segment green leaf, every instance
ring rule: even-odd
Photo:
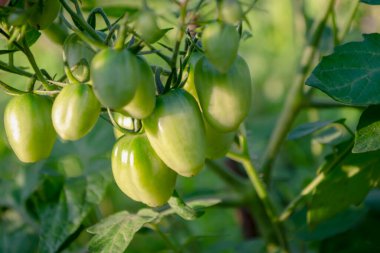
[[[339,123],[333,123],[316,132],[313,137],[313,140],[319,143],[324,145],[328,145],[334,147],[351,139],[352,139],[353,135],[352,134],[348,129],[346,125]]]
[[[323,180],[314,191],[308,212],[308,223],[313,226],[329,218],[353,205],[360,204],[368,193],[370,189],[377,187],[379,185],[380,177],[380,170],[378,166],[380,163],[380,152],[367,152],[369,153],[357,154],[351,154],[339,164],[326,174]]]
[[[106,253],[110,252],[117,253],[123,253],[127,248],[129,244],[132,240],[135,233],[141,229],[144,225],[154,220],[158,217],[158,213],[151,211],[145,211],[140,212],[142,213],[135,214],[131,214],[126,211],[119,212],[104,219],[97,224],[87,229],[88,232],[95,235],[91,240],[89,246],[90,252],[97,253]]]
[[[355,136],[355,144],[352,152],[357,153],[361,153],[365,152],[374,151],[380,149],[380,116],[379,109],[380,111],[380,106],[371,106],[365,110],[362,114],[359,121],[356,131]]]
[[[311,241],[319,241],[333,236],[344,232],[348,230],[356,225],[361,221],[362,221],[368,212],[368,208],[362,207],[358,208],[351,208],[343,212],[339,215],[335,216],[320,223],[311,229],[306,223],[306,212],[302,210],[302,211],[294,215],[292,220],[296,225],[294,228],[294,232],[296,237],[302,240]]]
[[[316,122],[306,123],[299,126],[292,130],[288,135],[287,139],[289,140],[293,140],[301,138],[311,134],[316,131],[327,126],[332,123],[336,121],[330,121]]]
[[[306,84],[319,89],[334,99],[343,103],[355,105],[365,105],[380,104],[380,57],[378,57],[380,53],[380,34],[368,34],[364,36],[364,40],[359,42],[352,42],[336,47],[333,54],[322,58],[322,60],[314,70],[309,78],[307,79]]]
[[[364,3],[372,5],[380,5],[380,0],[361,0],[362,3]]]
[[[67,179],[61,191],[58,203],[51,204],[44,211],[41,216],[40,252],[57,252],[60,247],[67,239],[71,235],[79,228],[82,222],[93,208],[95,206],[99,204],[105,192],[107,186],[110,181],[110,174],[106,171],[96,171],[84,176]]]

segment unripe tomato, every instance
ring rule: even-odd
[[[235,60],[237,56],[239,44],[239,35],[237,31],[234,26],[217,22],[215,22],[205,27],[202,36],[202,43],[205,54],[208,59],[216,69],[223,73],[227,72]]]
[[[226,155],[234,141],[234,138],[236,134],[235,132],[220,132],[211,126],[205,121],[206,144],[206,157],[210,159],[215,159],[220,158]]]
[[[229,150],[234,140],[235,132],[220,132],[207,123],[207,120],[204,120],[206,141],[206,150],[205,152],[206,158],[215,159],[223,157]],[[190,93],[196,100],[199,104],[199,99],[196,90],[194,82],[194,69],[196,64],[198,60],[202,58],[202,54],[196,53],[190,60],[190,66],[189,75],[186,83],[184,89]]]
[[[150,115],[153,111],[155,106],[156,98],[156,88],[153,76],[153,73],[150,67],[142,57],[138,57],[138,66],[136,66],[136,71],[140,71],[142,74],[138,76],[139,80],[134,80],[138,85],[136,89],[135,93],[131,101],[120,110],[124,112],[136,119],[141,119],[145,118]]]
[[[112,152],[112,172],[117,185],[125,194],[134,200],[142,202],[153,207],[160,206],[166,203],[172,194],[175,186],[176,178],[176,173],[170,169],[162,162],[153,149],[145,135],[126,135],[117,141]]]
[[[149,43],[153,43],[159,40],[164,34],[163,30],[160,29],[157,24],[157,17],[154,12],[155,11],[149,10],[144,10],[140,12],[139,11],[138,17],[135,23],[135,28],[136,32],[140,35],[143,40]]]
[[[16,155],[22,162],[29,163],[35,162],[47,158],[50,154],[56,139],[56,134],[53,127],[51,117],[51,108],[52,106],[50,100],[45,97],[32,94],[24,94],[19,96],[12,98],[6,107],[4,117],[4,122],[6,134],[10,145],[14,151]]]
[[[146,75],[150,75],[151,71],[147,72],[146,68],[142,68],[142,66],[145,62],[128,50],[120,50],[110,49],[105,49],[96,54],[92,61],[90,73],[93,84],[95,94],[99,100],[104,106],[116,109],[120,109],[131,101],[138,86],[144,85],[140,83],[146,80]]]
[[[29,18],[29,23],[34,27],[38,29],[44,29],[47,27],[54,21],[58,14],[60,7],[60,5],[59,0],[26,0],[25,5],[26,3],[26,8],[31,10],[31,14]]]
[[[230,24],[235,25],[241,21],[242,20],[243,12],[241,8],[241,6],[238,0],[223,0],[221,3],[221,14],[222,20],[226,23]]]
[[[204,117],[210,125],[219,131],[223,132],[227,132],[236,130],[246,117],[249,111],[251,103],[251,80],[249,68],[245,61],[239,56],[231,67],[227,73],[222,73],[213,67],[205,57],[198,61],[195,70],[195,83],[197,92]]]
[[[149,140],[153,148],[165,164],[182,176],[188,177],[196,175],[203,167],[205,160],[205,152],[206,146],[203,120],[196,101],[189,93],[181,89],[175,89],[157,98],[155,110],[150,116],[143,120],[143,125]]]
[[[78,140],[90,132],[96,123],[100,113],[101,107],[93,92],[91,87],[85,84],[71,84],[64,87],[54,101],[52,111],[52,119],[54,127],[59,136],[65,140]]]
[[[197,61],[203,57],[203,54],[199,52],[193,52],[190,58],[189,63],[189,68],[188,77],[184,87],[184,89],[188,92],[198,101],[198,95],[197,97],[194,81],[194,72]]]
[[[66,39],[63,45],[63,57],[66,62],[68,66],[71,70],[74,77],[80,82],[84,82],[88,81],[89,77],[89,67],[92,60],[95,54],[95,51],[75,34],[70,34]],[[83,61],[87,63],[87,67],[83,62]]]

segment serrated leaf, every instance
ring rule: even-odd
[[[361,0],[362,3],[364,3],[372,5],[380,5],[380,0]]]
[[[334,53],[328,56],[322,58],[322,60],[313,71],[310,77],[306,80],[306,84],[319,89],[334,99],[343,103],[355,105],[365,105],[380,104],[380,34],[366,34],[363,41],[357,42],[352,42],[336,47]]]
[[[299,126],[292,130],[288,135],[287,139],[289,140],[293,140],[301,138],[311,134],[316,131],[327,126],[328,125],[336,121],[330,121],[316,122],[306,123]]]
[[[97,253],[106,253],[110,252],[117,253],[123,253],[127,248],[129,244],[132,240],[135,233],[141,229],[144,225],[152,221],[158,217],[158,213],[151,211],[143,211],[137,214],[131,214],[126,211],[122,211],[106,218],[101,221],[97,224],[87,229],[88,232],[95,235],[91,240],[89,246],[90,252]]]
[[[40,245],[39,252],[45,253],[46,252],[57,252],[60,247],[67,239],[67,238],[77,230],[86,216],[87,216],[94,206],[99,204],[105,192],[107,186],[110,181],[110,176],[108,171],[96,171],[84,176],[68,179],[63,186],[58,203],[55,203],[46,208],[41,215],[41,224]]]
[[[380,149],[380,116],[379,109],[380,111],[380,106],[371,106],[365,110],[362,114],[359,121],[356,131],[355,136],[355,144],[352,152],[356,153],[360,153],[378,150]]]
[[[314,191],[308,212],[308,223],[313,226],[325,220],[346,209],[350,206],[360,204],[368,193],[370,189],[377,187],[380,180],[380,170],[378,167],[380,163],[380,152],[368,152],[370,153],[356,154],[349,154],[346,159],[326,174],[323,180]]]

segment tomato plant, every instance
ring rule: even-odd
[[[380,155],[380,90],[379,65],[380,45],[378,0],[339,1],[335,0],[305,1],[216,0],[112,1],[68,0],[0,0],[0,107],[4,117],[4,128],[0,127],[0,252],[39,252],[208,252],[270,253],[321,252],[380,252],[378,240],[379,215]]]
[[[56,134],[53,127],[51,117],[51,102],[46,98],[30,94],[25,94],[13,98],[7,105],[4,116],[5,128],[9,143],[17,156],[22,162],[29,163],[36,162],[49,156],[56,140]]]

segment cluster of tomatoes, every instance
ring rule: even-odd
[[[121,190],[131,198],[151,206],[159,206],[167,202],[174,190],[177,175],[188,177],[198,174],[204,166],[206,158],[215,159],[225,155],[232,144],[237,130],[248,114],[251,102],[251,79],[248,65],[238,54],[240,36],[235,26],[238,19],[229,16],[222,21],[216,21],[205,26],[198,49],[191,53],[186,84],[182,87],[173,87],[163,92],[157,91],[153,70],[143,56],[125,48],[107,48],[96,52],[75,34],[69,35],[64,45],[64,58],[70,83],[65,86],[54,99],[30,93],[14,97],[6,107],[4,119],[6,132],[10,144],[19,159],[24,162],[34,162],[48,157],[54,145],[57,133],[62,140],[77,140],[89,133],[96,123],[102,108],[109,111],[111,121],[119,131],[112,153],[112,169],[115,181]],[[160,38],[161,34],[144,33],[144,29],[158,30],[156,23],[143,29],[136,27],[142,39],[153,43]],[[89,68],[80,67],[83,61],[88,62]],[[147,12],[143,18],[147,24]]]

